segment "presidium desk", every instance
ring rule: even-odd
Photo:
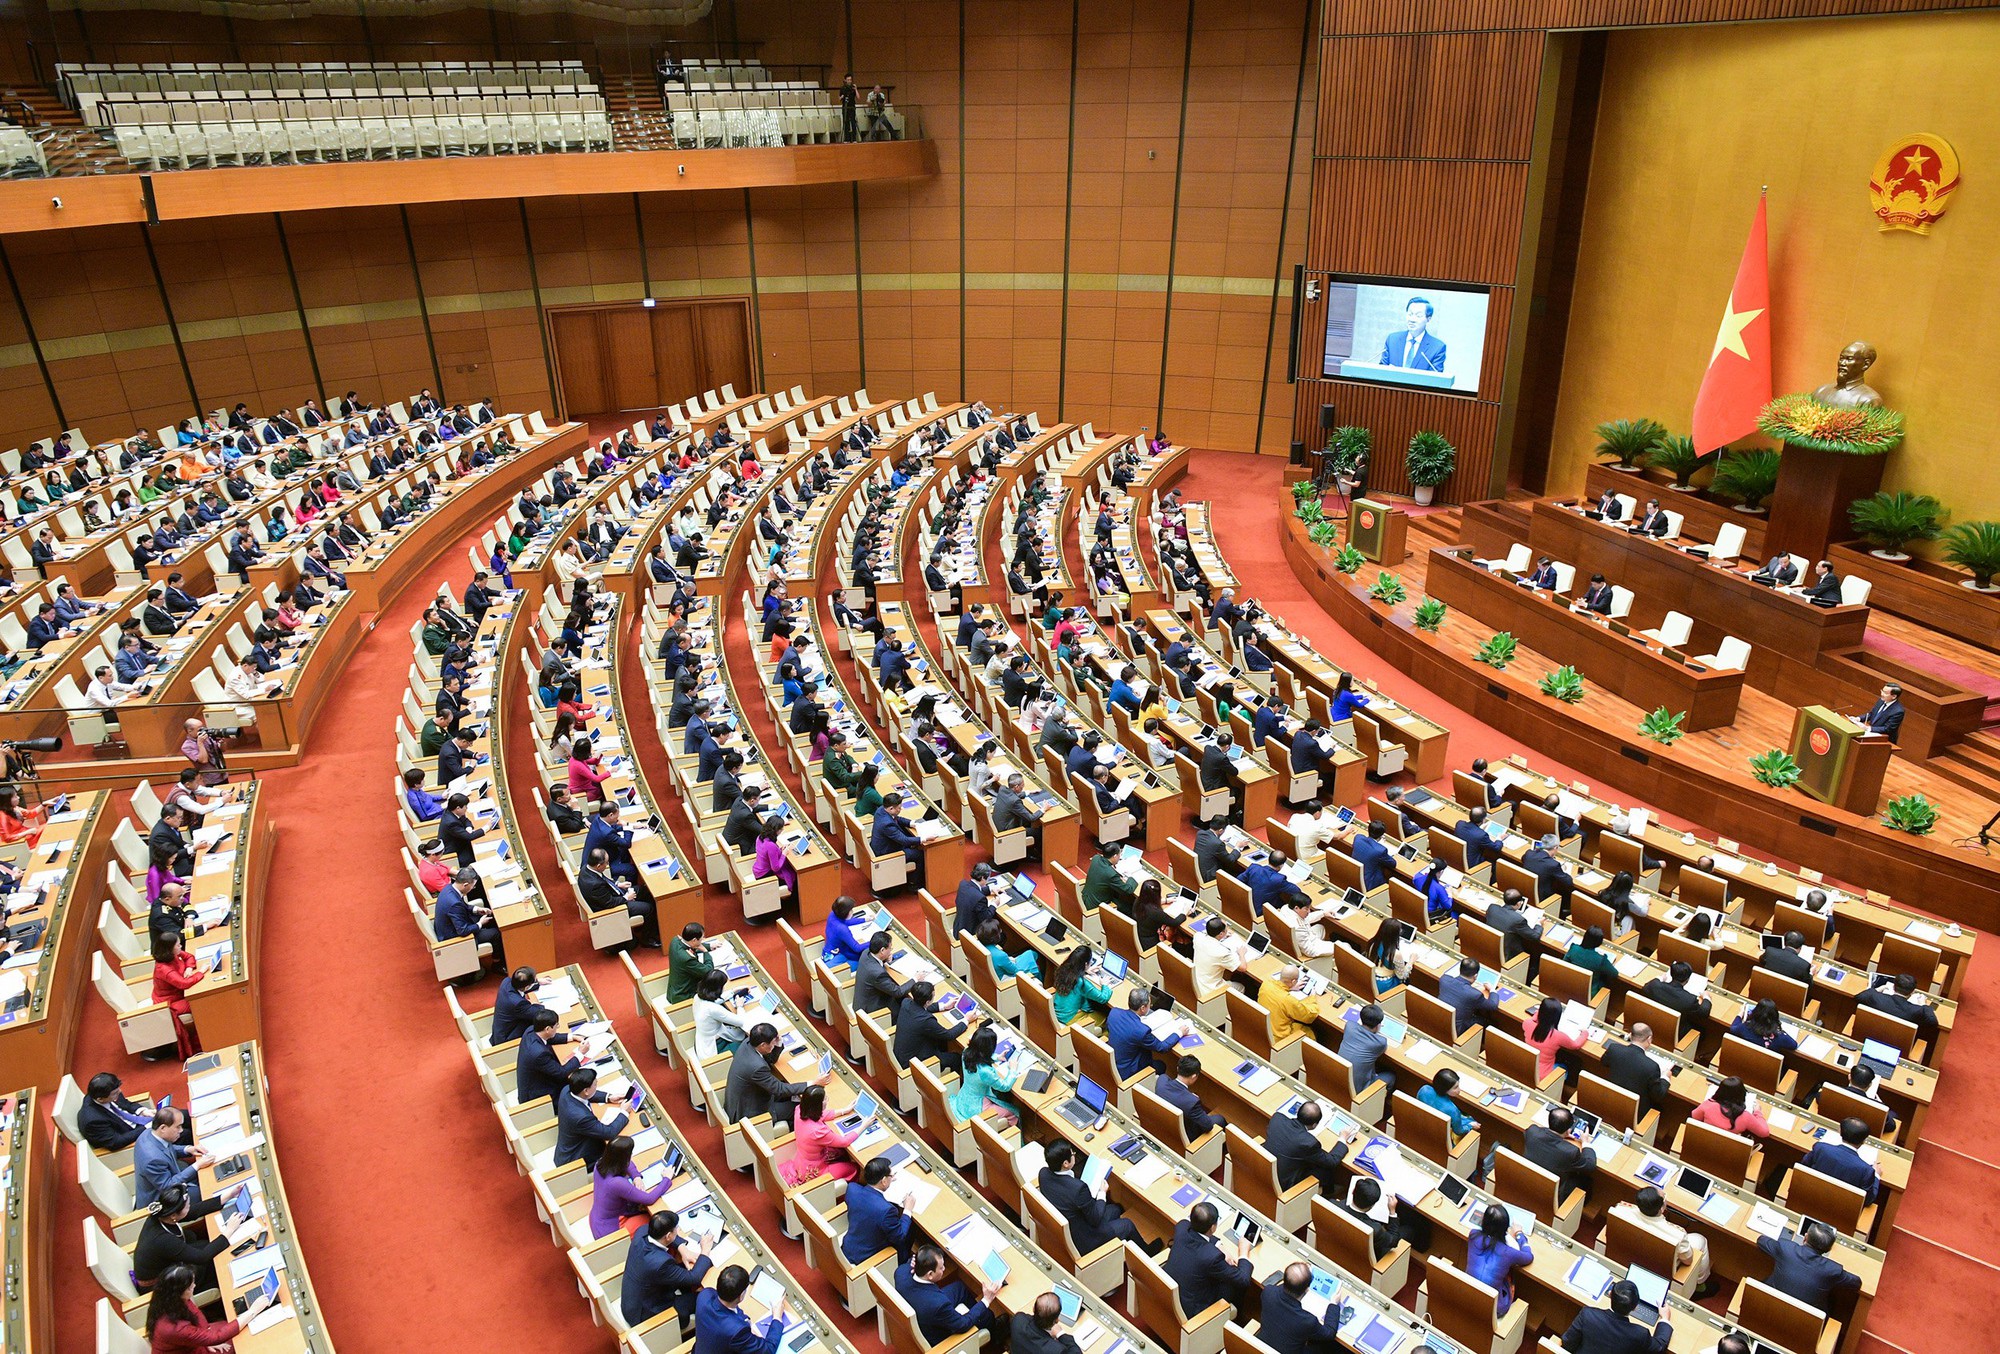
[[[1473,561],[1469,548],[1436,548],[1429,556],[1425,585],[1426,594],[1490,626],[1514,635],[1525,647],[1551,659],[1572,664],[1592,682],[1647,711],[1661,707],[1688,715],[1684,727],[1691,732],[1734,724],[1746,675],[1741,670],[1721,670],[1674,658],[1635,631],[1621,636],[1595,614],[1572,612],[1566,598],[1513,582]]]

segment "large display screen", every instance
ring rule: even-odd
[[[1323,375],[1330,377],[1412,386],[1451,393],[1472,394],[1479,389],[1489,296],[1486,290],[1419,282],[1398,282],[1334,275],[1326,283],[1327,331]]]

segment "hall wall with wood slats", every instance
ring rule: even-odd
[[[1479,393],[1468,397],[1310,377],[1319,367],[1325,317],[1306,307],[1298,333],[1300,379],[1294,390],[1294,436],[1310,445],[1319,443],[1321,405],[1335,404],[1339,423],[1369,426],[1374,436],[1372,488],[1407,493],[1402,450],[1417,430],[1442,431],[1458,449],[1458,469],[1437,496],[1448,503],[1484,497],[1504,487],[1508,468],[1496,450],[1509,402],[1510,334],[1523,267],[1524,220],[1539,204],[1528,201],[1545,55],[1552,30],[1825,18],[1963,9],[1951,0],[1326,0],[1322,12],[1313,175],[1306,255],[1307,269],[1487,286],[1491,295]]]

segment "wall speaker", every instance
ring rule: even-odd
[[[1320,414],[1320,425],[1323,433],[1330,434],[1336,426],[1337,414],[1336,405],[1332,403],[1326,403],[1321,405]]]

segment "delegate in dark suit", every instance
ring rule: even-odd
[[[714,1265],[710,1256],[702,1255],[689,1267],[673,1247],[655,1240],[642,1229],[628,1248],[621,1289],[621,1313],[628,1324],[636,1326],[671,1307],[677,1311],[684,1329],[694,1316],[696,1294],[702,1289],[702,1279]]]
[[[1394,872],[1394,856],[1391,850],[1380,841],[1370,836],[1356,834],[1349,852],[1362,869],[1364,891],[1372,891],[1384,885]]]
[[[746,1040],[734,1050],[725,1085],[725,1110],[732,1123],[771,1113],[774,1119],[784,1123],[791,1123],[797,1098],[807,1089],[808,1082],[789,1083],[782,1080],[758,1049]]]
[[[621,1111],[608,1121],[599,1119],[592,1109],[591,1103],[568,1089],[556,1096],[558,1130],[553,1165],[559,1167],[577,1160],[594,1167],[605,1142],[619,1135],[630,1117]]]
[[[1441,976],[1438,981],[1438,998],[1453,1009],[1455,1033],[1461,1035],[1476,1025],[1491,1024],[1501,1012],[1498,1002],[1481,991],[1476,983],[1458,973],[1454,972]]]
[[[1670,1085],[1661,1073],[1658,1064],[1643,1050],[1628,1041],[1607,1045],[1602,1056],[1602,1069],[1605,1079],[1639,1096],[1641,1114],[1659,1108],[1665,1104]]]
[[[1408,330],[1399,330],[1386,335],[1378,361],[1380,365],[1435,372],[1443,372],[1447,351],[1445,343],[1426,331],[1415,334],[1414,339]]]
[[[1190,1141],[1196,1141],[1226,1122],[1222,1117],[1208,1112],[1193,1089],[1179,1081],[1169,1072],[1161,1072],[1151,1088],[1153,1094],[1181,1112],[1185,1132]]]
[[[1267,1129],[1265,1148],[1275,1157],[1278,1182],[1282,1190],[1290,1190],[1308,1178],[1317,1177],[1323,1194],[1336,1198],[1340,1193],[1341,1165],[1348,1153],[1347,1143],[1336,1143],[1332,1149],[1322,1149],[1313,1130],[1298,1120],[1293,1114],[1281,1113],[1273,1115]]]
[[[1537,1124],[1528,1126],[1524,1135],[1524,1155],[1527,1160],[1556,1176],[1564,1195],[1575,1190],[1589,1191],[1597,1165],[1594,1149],[1581,1146],[1544,1125]]]
[[[1009,1324],[1009,1347],[1012,1354],[1080,1354],[1080,1348],[1073,1335],[1044,1330],[1036,1321],[1031,1311],[1014,1314]]]
[[[914,985],[914,981],[898,984],[888,972],[885,956],[870,950],[862,954],[856,965],[855,999],[858,1011],[867,1012],[893,1011]]]
[[[842,1239],[842,1251],[849,1263],[858,1265],[884,1250],[891,1250],[900,1258],[906,1258],[911,1244],[912,1222],[900,1205],[890,1202],[877,1188],[857,1182],[848,1184],[844,1200],[847,1210],[847,1229]]]
[[[1791,1235],[1775,1238],[1759,1236],[1757,1248],[1773,1260],[1773,1270],[1766,1284],[1820,1311],[1830,1313],[1835,1296],[1840,1292],[1860,1288],[1860,1277]]]
[[[1058,1171],[1045,1166],[1038,1177],[1037,1188],[1050,1205],[1068,1222],[1075,1247],[1079,1254],[1087,1256],[1114,1240],[1141,1241],[1136,1225],[1124,1218],[1121,1205],[1098,1198],[1080,1178],[1070,1171]]]
[[[1473,823],[1468,819],[1462,819],[1452,826],[1452,834],[1466,843],[1468,860],[1474,868],[1498,858],[1501,853],[1500,845],[1490,837],[1482,827]]]
[[[959,1281],[953,1280],[942,1283],[926,1283],[915,1278],[911,1264],[905,1263],[896,1268],[895,1287],[910,1306],[925,1340],[934,1345],[980,1325],[988,1319],[988,1307]]]
[[[1883,701],[1879,700],[1862,716],[1862,722],[1867,726],[1870,733],[1885,736],[1893,743],[1897,741],[1899,730],[1904,718],[1904,707],[1899,700]]]
[[[899,1004],[894,1029],[893,1053],[898,1066],[907,1066],[936,1057],[943,1071],[960,1071],[962,1064],[957,1042],[967,1028],[963,1019],[947,1026],[935,1012],[914,998],[905,996]]]
[[[1572,876],[1555,854],[1538,844],[1524,852],[1520,864],[1536,877],[1539,897],[1545,901],[1552,898],[1562,898],[1566,904],[1571,897],[1574,885]]]
[[[1602,1306],[1583,1309],[1564,1334],[1562,1348],[1572,1354],[1659,1354],[1669,1348],[1673,1329],[1665,1321],[1652,1329]]]
[[[520,1104],[527,1105],[555,1096],[566,1087],[568,1075],[580,1065],[577,1059],[562,1060],[554,1051],[552,1045],[568,1042],[567,1034],[546,1035],[532,1030],[521,1036],[517,1049],[517,1099]]]
[[[1232,1263],[1225,1257],[1215,1238],[1196,1232],[1187,1220],[1176,1224],[1163,1268],[1176,1285],[1183,1314],[1191,1316],[1201,1313],[1219,1301],[1235,1302],[1239,1294],[1254,1282],[1248,1257]]]
[[[740,1307],[732,1308],[723,1302],[712,1288],[703,1288],[695,1299],[693,1354],[774,1354],[784,1331],[777,1322],[770,1323],[761,1337],[752,1326],[749,1316]]]
[[[1342,1349],[1338,1337],[1341,1308],[1329,1304],[1323,1317],[1315,1317],[1305,1309],[1299,1297],[1287,1290],[1281,1276],[1264,1285],[1258,1339],[1271,1349],[1289,1354],[1339,1354]]]
[[[1879,1191],[1879,1181],[1876,1168],[1863,1158],[1857,1150],[1845,1142],[1822,1141],[1817,1142],[1801,1161],[1802,1166],[1851,1185],[1862,1191],[1866,1202],[1873,1203]]]

